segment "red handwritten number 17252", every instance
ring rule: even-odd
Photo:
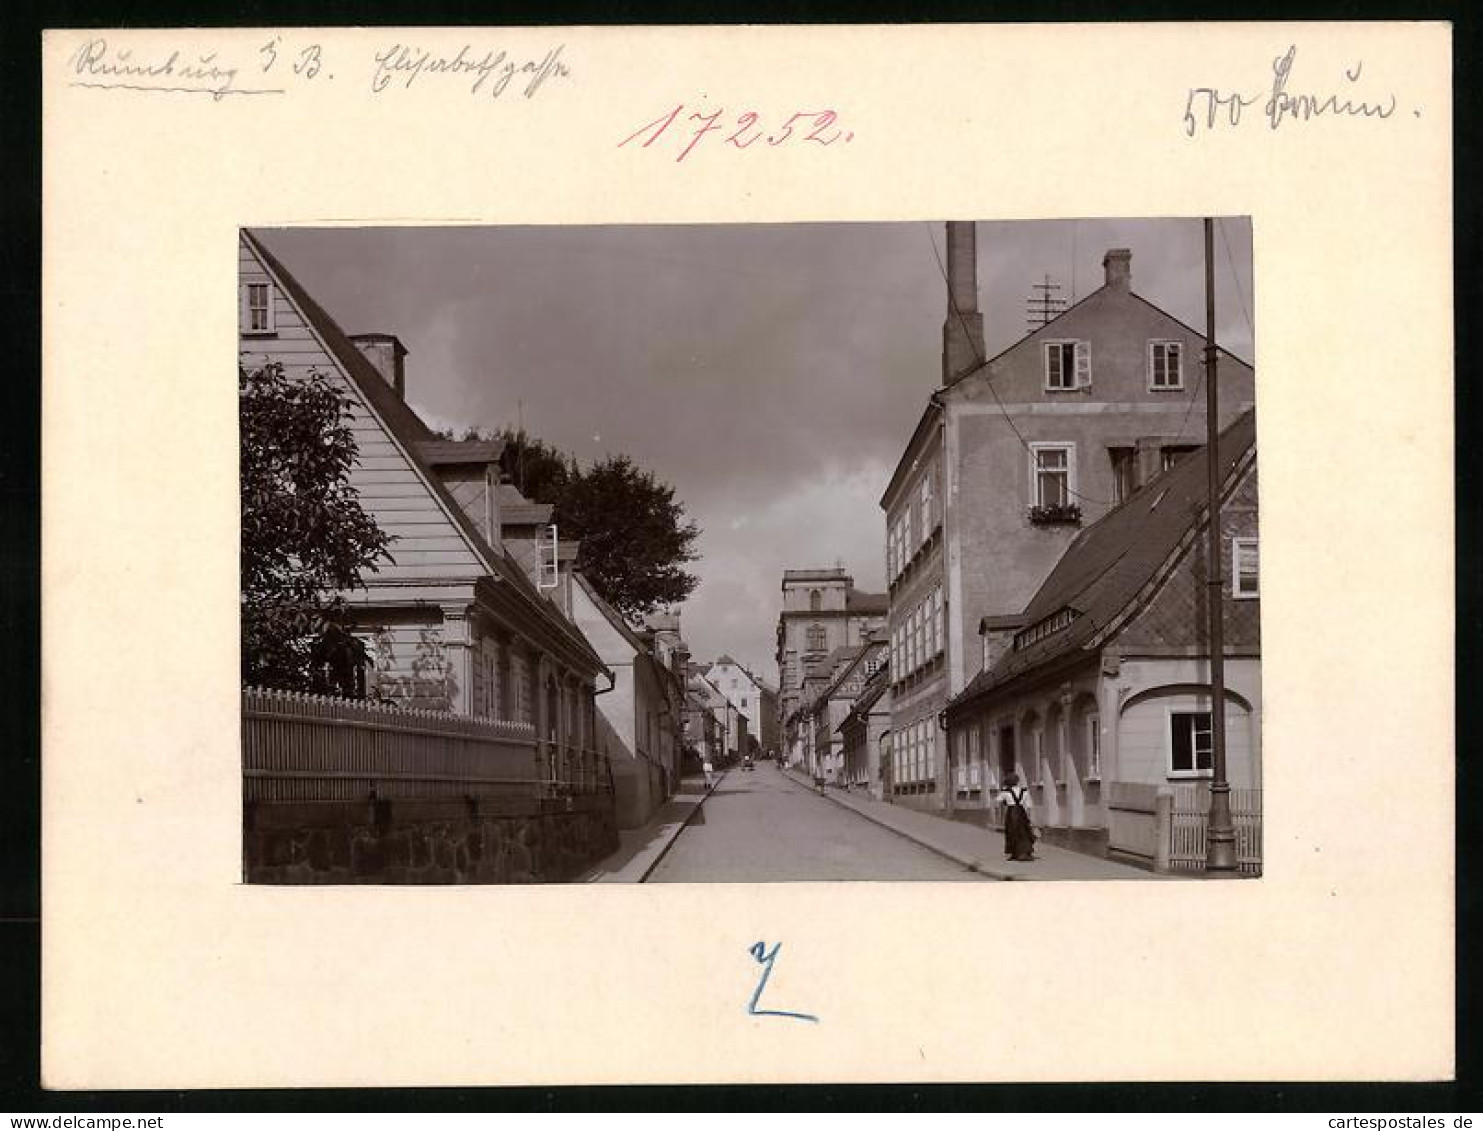
[[[757,112],[747,111],[723,123],[723,109],[708,113],[693,112],[682,118],[685,107],[683,103],[641,127],[618,144],[620,148],[645,137],[639,148],[649,148],[679,123],[672,136],[682,141],[688,129],[690,137],[675,159],[677,163],[684,160],[706,136],[713,133],[724,134],[722,142],[744,150],[759,142],[774,148],[791,141],[808,142],[828,146],[838,141],[847,143],[853,140],[854,132],[836,127],[837,115],[833,110],[796,112],[779,126],[769,131]]]

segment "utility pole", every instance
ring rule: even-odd
[[[1220,526],[1220,495],[1223,477],[1219,448],[1218,397],[1218,370],[1215,334],[1213,220],[1204,218],[1206,305],[1206,335],[1205,358],[1207,398],[1208,536],[1207,570],[1211,687],[1211,710],[1213,769],[1207,830],[1206,874],[1233,873],[1237,867],[1226,756],[1225,699],[1223,652],[1223,607],[1222,542]]]

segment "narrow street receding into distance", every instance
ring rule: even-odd
[[[808,790],[767,761],[750,772],[734,768],[721,781],[648,878],[647,882],[743,882],[853,880],[900,881],[904,880],[971,881],[985,879]]]

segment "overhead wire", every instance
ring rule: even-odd
[[[936,243],[930,222],[926,228],[934,257],[947,289],[950,309],[958,321],[973,352],[977,367],[983,367],[988,359],[979,353],[962,311],[958,308],[944,264]],[[1023,448],[1033,459],[1035,452],[1008,411],[993,384],[992,375],[985,374],[984,386],[988,389],[1005,421]],[[1069,482],[1066,488],[1067,494],[1085,502],[1109,506],[1116,505],[1112,500],[1102,499],[1086,495],[1070,487]]]

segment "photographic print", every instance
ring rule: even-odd
[[[245,229],[239,233],[243,849],[246,881],[271,884],[1099,880],[1260,875],[1262,864],[1260,580],[1251,231],[1247,218],[904,223]]]

